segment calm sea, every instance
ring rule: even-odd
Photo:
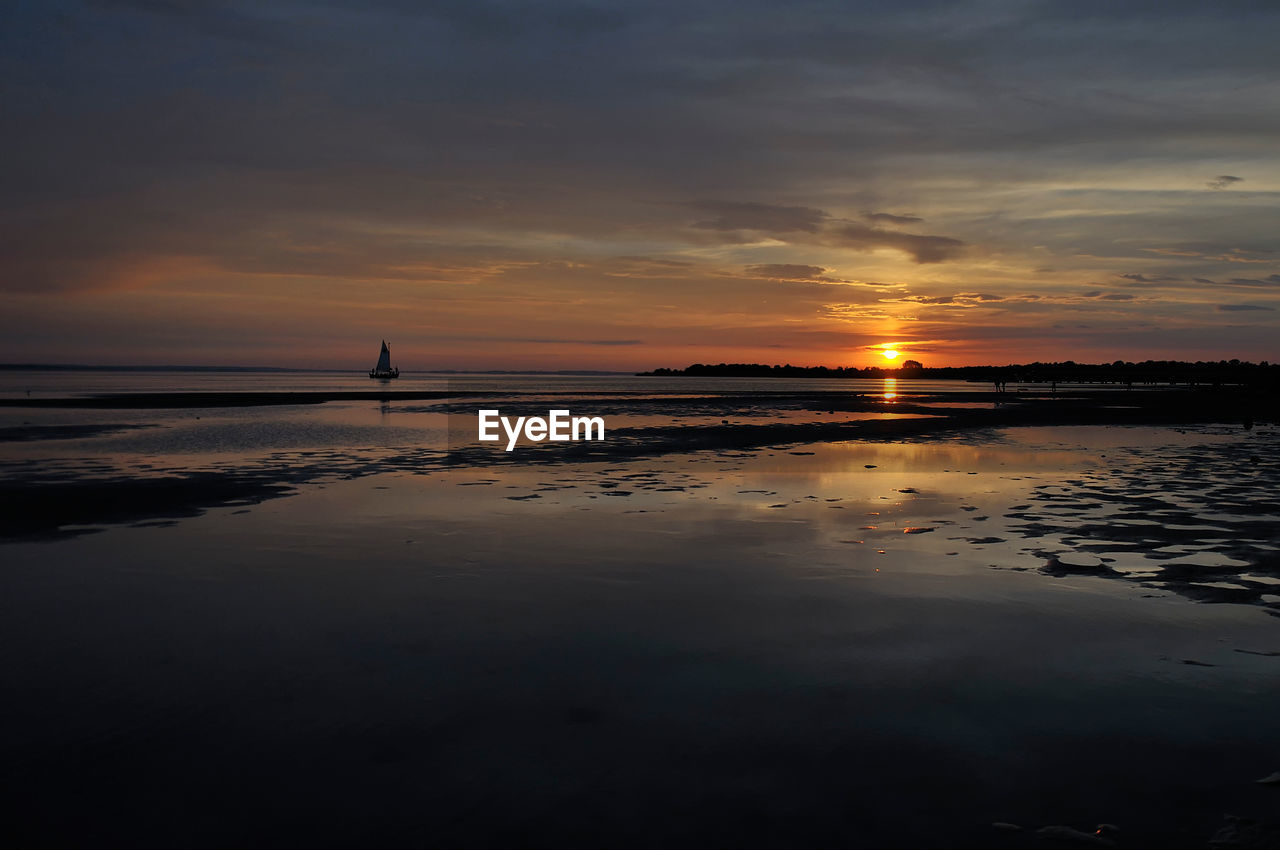
[[[0,408],[0,679],[7,686],[0,725],[0,810],[8,846],[212,850],[230,847],[663,848],[976,848],[1048,846],[1033,830],[1119,824],[1126,849],[1201,850],[1228,813],[1254,817],[1274,810],[1276,790],[1254,782],[1280,767],[1280,573],[1276,566],[1280,428],[1227,426],[989,428],[912,437],[799,442],[780,429],[777,446],[708,445],[680,433],[908,416],[993,405],[990,396],[909,403],[915,393],[989,391],[990,385],[955,382],[644,378],[632,376],[406,374],[388,386],[344,372],[0,370],[0,394],[36,398],[97,392],[490,391],[504,410],[536,412],[552,391],[581,395],[555,404],[608,417],[615,455],[577,459],[556,449],[477,450],[475,397],[218,408]],[[845,406],[808,391],[833,389],[872,395]]]
[[[57,397],[104,393],[163,392],[218,392],[349,391],[391,389],[397,391],[566,392],[596,393],[639,392],[778,392],[848,390],[854,392],[882,392],[887,385],[896,385],[899,392],[987,392],[991,385],[964,381],[764,378],[642,377],[629,374],[589,375],[529,374],[470,374],[423,372],[404,372],[398,380],[386,382],[373,381],[363,372],[329,371],[280,371],[144,370],[0,369],[0,397]]]

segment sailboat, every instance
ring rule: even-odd
[[[383,339],[379,357],[376,366],[369,373],[369,377],[375,379],[387,380],[400,377],[398,368],[393,368],[390,363],[390,354],[388,345]]]

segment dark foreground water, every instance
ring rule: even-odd
[[[4,824],[13,847],[1043,847],[1037,827],[1119,825],[1121,847],[1204,848],[1226,813],[1262,819],[1277,814],[1280,790],[1253,781],[1280,769],[1280,539],[1274,491],[1280,476],[1280,437],[1273,428],[1063,428],[956,434],[943,439],[779,446],[573,463],[441,464],[444,415],[423,404],[399,408],[359,402],[245,411],[6,411],[29,425],[116,423],[131,429],[3,444],[3,471],[35,495],[59,482],[136,500],[128,482],[249,468],[280,490],[111,515],[0,542],[0,658],[6,690],[1,727]]]

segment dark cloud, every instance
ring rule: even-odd
[[[1280,274],[1274,274],[1264,278],[1231,278],[1225,281],[1218,282],[1220,285],[1246,287],[1271,287],[1280,286]]]
[[[699,201],[687,205],[702,211],[715,213],[715,218],[697,222],[692,226],[701,230],[729,233],[740,231],[767,233],[783,240],[799,244],[813,243],[862,251],[870,251],[885,248],[901,251],[920,264],[941,262],[959,257],[967,246],[960,240],[940,235],[919,235],[878,228],[859,223],[836,219],[824,210],[809,207],[787,206],[748,202]]]
[[[698,222],[692,226],[702,229],[722,231],[748,230],[782,234],[801,232],[813,233],[818,231],[830,216],[822,210],[798,206],[783,206],[749,202],[700,201],[687,204],[700,211],[713,214],[714,218]]]
[[[987,293],[963,292],[950,295],[939,296],[911,295],[902,297],[894,300],[901,302],[928,305],[948,305],[960,307],[973,307],[985,305],[993,306],[1015,302],[1027,302],[1040,300],[1041,296],[1031,294],[999,295]]]
[[[778,281],[831,284],[889,288],[901,285],[876,281],[852,280],[835,277],[828,274],[829,269],[815,265],[778,263],[776,264],[755,264],[747,266],[744,270],[748,275]]]
[[[1261,238],[1252,244],[1244,246],[1238,244],[1184,243],[1167,247],[1144,249],[1150,252],[1173,257],[1190,258],[1217,263],[1248,264],[1259,264],[1275,262],[1272,256],[1280,250],[1280,245],[1273,233],[1264,238],[1272,241],[1268,242]],[[1240,227],[1239,221],[1231,221],[1230,226],[1234,228]]]
[[[1180,278],[1174,276],[1162,275],[1158,275],[1150,276],[1138,273],[1128,273],[1117,275],[1121,278],[1139,284],[1149,284],[1178,281]]]
[[[1225,312],[1265,311],[1275,311],[1275,307],[1257,305],[1239,304],[1219,304],[1216,309]]]
[[[1214,190],[1223,190],[1235,184],[1243,181],[1243,178],[1230,175],[1220,175],[1205,183],[1208,188]]]
[[[1204,277],[1193,277],[1189,281],[1204,287],[1229,288],[1233,287],[1248,288],[1271,288],[1280,286],[1280,274],[1275,274],[1262,278],[1252,278],[1236,277],[1218,280]]]
[[[828,239],[829,244],[866,251],[889,248],[901,251],[909,255],[919,264],[942,262],[960,256],[966,248],[965,242],[948,237],[932,235],[917,235],[885,230],[854,223],[831,228]]]
[[[864,219],[873,223],[879,223],[903,225],[922,222],[923,218],[910,214],[902,215],[879,212],[863,213]]]
[[[929,305],[948,305],[956,303],[956,296],[936,296],[910,295],[896,300],[913,303]]]
[[[827,269],[819,266],[796,264],[757,264],[746,267],[747,273],[754,276],[782,280],[823,280]]]

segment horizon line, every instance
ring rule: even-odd
[[[319,373],[333,372],[359,374],[367,373],[367,369],[349,368],[214,365],[152,364],[91,364],[69,363],[0,363],[0,370],[15,371],[33,370],[88,371],[207,371],[238,372]],[[402,374],[564,374],[635,375],[637,370],[548,369],[400,369]]]
[[[863,366],[849,365],[843,366],[752,363],[751,362],[697,362],[678,367],[649,367],[645,369],[608,370],[588,369],[401,369],[401,374],[459,374],[482,375],[512,374],[648,376],[657,371],[682,372],[694,367],[755,367],[777,369],[848,371],[904,371],[901,363],[870,364]],[[368,370],[348,368],[175,364],[0,363],[0,371],[154,371],[296,373],[340,373],[363,374]],[[1118,362],[1129,367],[1145,363],[1193,365],[1198,364],[1253,366],[1274,366],[1269,360],[1252,361],[1231,358],[1215,360],[1141,360],[1102,361],[1094,363],[1068,360],[997,364],[992,363],[951,366],[921,366],[924,371],[953,369],[1000,368],[1053,365],[1087,367],[1112,367]]]

